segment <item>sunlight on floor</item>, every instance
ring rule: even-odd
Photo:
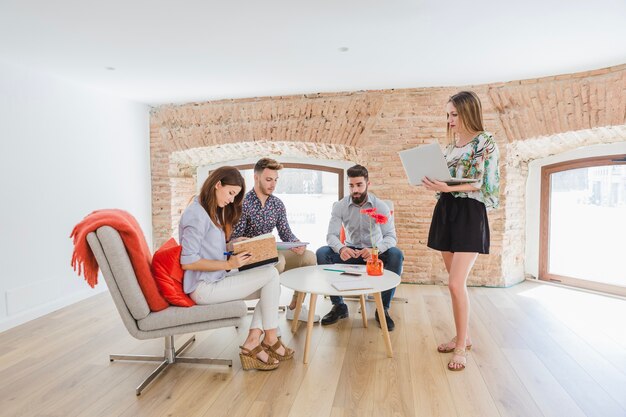
[[[531,289],[520,292],[518,295],[530,298],[537,302],[552,315],[572,327],[586,326],[599,328],[605,325],[610,328],[620,328],[619,323],[623,322],[623,318],[626,317],[626,300],[563,287],[539,284]],[[622,340],[626,340],[623,336],[614,335]]]

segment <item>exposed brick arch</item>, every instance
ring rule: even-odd
[[[172,152],[198,147],[202,147],[247,141],[280,141],[340,144],[351,146],[358,145],[361,137],[372,122],[371,118],[377,116],[383,101],[383,94],[361,92],[344,94],[323,94],[255,99],[225,100],[219,102],[197,103],[181,106],[163,106],[152,112],[152,125],[157,128],[160,136],[166,140],[168,150]]]
[[[588,73],[576,74],[522,81],[489,87],[489,96],[498,114],[508,141],[520,140],[566,132],[582,130],[605,126],[626,124],[626,73],[622,66],[621,70],[605,69]]]

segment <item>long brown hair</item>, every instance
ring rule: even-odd
[[[482,106],[479,97],[474,92],[468,91],[462,91],[450,97],[448,103],[452,103],[456,109],[461,122],[465,128],[471,132],[479,133],[484,131],[482,113]],[[449,124],[447,124],[447,136],[450,144],[454,143],[454,135],[450,128]]]
[[[201,189],[199,199],[200,204],[204,208],[215,225],[222,228],[228,240],[232,231],[233,225],[237,223],[241,216],[242,210],[242,203],[245,192],[245,181],[241,174],[236,168],[229,166],[223,166],[213,171],[205,181]],[[218,206],[216,195],[216,187],[219,182],[223,186],[228,185],[241,187],[241,191],[236,196],[232,204],[228,204],[222,208]]]

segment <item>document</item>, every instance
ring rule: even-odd
[[[373,287],[367,283],[366,279],[350,279],[348,280],[339,280],[332,282],[332,286],[339,291],[363,290],[368,289],[373,289]]]
[[[308,242],[276,242],[277,249],[280,250],[284,250],[305,246],[309,244]]]
[[[233,254],[238,254],[244,252],[250,252],[251,256],[249,263],[239,268],[239,271],[243,271],[268,264],[273,264],[278,262],[278,256],[275,237],[271,233],[258,236],[257,237],[234,243],[233,244]]]

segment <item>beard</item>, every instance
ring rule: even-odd
[[[366,187],[366,190],[362,193],[359,195],[356,193],[351,194],[351,196],[353,203],[360,206],[361,205],[366,201],[368,196],[367,189]]]

